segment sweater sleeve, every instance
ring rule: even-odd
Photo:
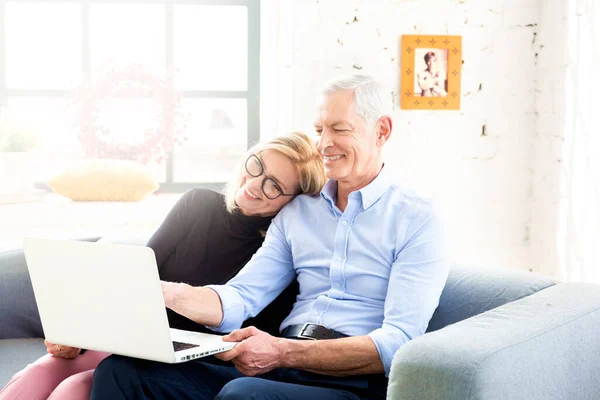
[[[196,215],[202,212],[202,209],[206,207],[211,200],[208,195],[208,191],[201,189],[191,189],[182,196],[171,210],[156,232],[152,236],[146,245],[154,250],[159,271],[171,254],[176,250],[177,246],[190,231]]]

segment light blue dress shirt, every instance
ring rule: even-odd
[[[319,196],[300,195],[281,210],[271,223],[263,245],[238,275],[224,285],[208,285],[220,295],[224,316],[221,324],[213,329],[220,332],[228,332],[239,328],[247,318],[255,316],[273,300],[295,279],[299,281],[300,290],[292,311],[280,326],[281,330],[290,325],[315,323],[351,336],[368,335],[376,345],[387,376],[395,353],[403,344],[424,333],[438,302],[447,277],[449,266],[444,257],[440,226],[430,203],[406,192],[398,185],[392,184],[389,168],[384,167],[375,180],[365,187],[350,194],[344,213],[335,204],[337,181],[328,181]]]

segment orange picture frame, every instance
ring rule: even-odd
[[[400,105],[402,109],[443,110],[460,110],[461,94],[462,46],[462,36],[434,35],[403,35],[401,42],[401,86],[400,90],[401,98]]]

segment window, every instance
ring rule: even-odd
[[[156,166],[162,181],[161,190],[182,192],[194,186],[221,187],[229,178],[235,164],[248,147],[259,139],[259,0],[135,1],[88,0],[54,1],[0,0],[0,20],[4,21],[0,38],[0,105],[14,115],[35,125],[38,136],[35,177],[37,182],[43,182],[68,164],[83,157],[69,104],[69,97],[85,75],[92,78],[109,63],[120,65],[135,63],[163,75],[167,68],[175,68],[177,85],[183,96],[183,105],[188,117],[185,143],[175,149],[164,163]],[[110,129],[112,135],[124,140],[134,140],[155,117],[152,101],[146,98],[114,98],[104,104],[99,117]]]

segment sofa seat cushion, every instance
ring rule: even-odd
[[[43,342],[43,339],[6,339],[0,341],[0,388],[5,386],[10,380],[14,374],[24,368],[28,364],[34,361],[40,357],[46,354],[46,347]]]

